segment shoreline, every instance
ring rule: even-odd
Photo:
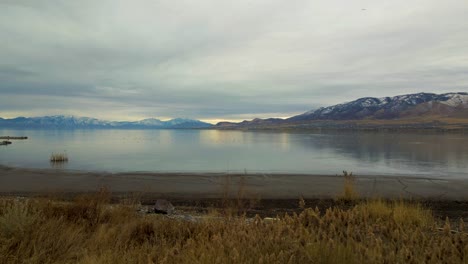
[[[75,193],[92,192],[102,188],[106,188],[113,193],[138,193],[154,197],[162,197],[174,199],[214,199],[226,197],[235,198],[241,193],[245,199],[271,199],[275,200],[304,198],[309,199],[324,199],[335,198],[340,195],[343,189],[344,180],[342,176],[334,174],[329,175],[284,173],[279,174],[251,173],[232,173],[172,172],[168,173],[160,172],[126,172],[116,173],[108,172],[50,169],[19,168],[0,165],[0,195],[17,194],[28,195],[54,193]],[[468,200],[468,179],[438,178],[421,177],[417,176],[356,175],[355,186],[362,198],[452,200]]]
[[[415,133],[417,134],[422,133],[445,134],[443,133],[454,134],[468,134],[468,122],[466,123],[461,123],[447,124],[444,126],[423,126],[424,124],[414,124],[415,126],[399,124],[389,126],[387,125],[380,125],[370,126],[362,125],[338,127],[332,126],[279,126],[267,127],[237,126],[218,126],[214,125],[213,127],[189,127],[185,128],[175,127],[170,128],[156,127],[140,127],[136,128],[114,127],[76,127],[72,128],[52,127],[1,127],[0,130],[31,131],[40,130],[45,131],[51,130],[55,131],[92,130],[122,130],[126,131],[137,130],[195,130],[202,131],[206,130],[229,131],[254,132],[281,133],[287,132],[290,133],[300,133],[304,132],[321,133],[325,132],[340,133]],[[2,138],[20,139],[29,139],[28,136],[2,136]]]

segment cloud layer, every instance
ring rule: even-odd
[[[373,0],[285,1],[274,0],[240,1],[215,0],[211,1],[145,1],[93,0],[71,1],[0,0],[0,116],[59,114],[72,114],[111,119],[124,119],[186,117],[208,120],[219,119],[246,119],[271,116],[288,116],[306,111],[319,106],[338,103],[365,96],[386,96],[423,91],[430,92],[468,91],[468,42],[468,1],[452,0],[377,1]]]

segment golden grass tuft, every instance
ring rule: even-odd
[[[343,191],[338,197],[339,200],[350,201],[356,200],[359,198],[359,194],[356,189],[356,179],[355,174],[354,176],[352,172],[343,171],[343,177],[344,181],[343,186]]]
[[[399,225],[412,226],[428,227],[432,227],[435,222],[431,211],[422,207],[419,203],[410,203],[402,201],[386,201],[381,199],[377,199],[364,202],[355,207],[364,211],[362,212],[368,213],[370,218],[382,221],[386,221],[390,220],[394,222]]]
[[[61,162],[67,162],[68,160],[68,155],[65,153],[52,153],[50,157],[50,162],[56,163]]]
[[[468,233],[462,220],[457,230],[453,230],[449,222],[437,221],[428,210],[415,203],[396,202],[379,200],[360,202],[346,210],[333,207],[321,212],[317,209],[306,208],[299,214],[279,216],[275,221],[267,221],[260,218],[233,217],[209,218],[197,221],[188,221],[157,215],[143,215],[136,212],[135,208],[127,204],[109,204],[110,193],[103,190],[95,194],[80,196],[72,202],[46,199],[0,199],[0,263],[468,263]]]

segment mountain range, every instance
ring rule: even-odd
[[[419,93],[377,98],[371,97],[365,97],[349,102],[316,109],[285,119],[274,118],[246,120],[240,123],[222,122],[214,125],[197,120],[178,118],[166,121],[153,118],[136,121],[106,121],[88,117],[81,117],[67,116],[21,117],[9,119],[0,118],[0,128],[58,128],[63,129],[94,128],[142,129],[197,128],[235,129],[245,129],[312,128],[380,128],[384,127],[397,128],[407,127],[414,128],[442,127],[447,128],[461,128],[468,129],[468,93],[464,92],[439,94],[431,93]]]
[[[188,128],[207,128],[212,126],[212,124],[207,123],[197,120],[179,118],[163,121],[154,118],[146,119],[139,121],[108,121],[96,119],[96,118],[85,117],[65,116],[60,115],[56,116],[30,117],[31,118],[24,117],[20,117],[9,119],[0,118],[0,128],[29,128],[33,129],[38,128],[49,129],[47,128],[62,129],[99,129],[107,128],[126,129],[158,129],[181,128],[179,129]]]
[[[215,126],[219,128],[253,128],[290,127],[299,127],[306,128],[317,127],[323,127],[350,128],[358,126],[402,126],[403,123],[405,126],[438,125],[452,122],[460,122],[468,124],[468,93],[460,92],[456,93],[446,93],[442,94],[426,93],[420,93],[378,98],[370,97],[365,97],[349,102],[320,108],[306,112],[302,114],[285,119],[272,118],[266,119],[254,119],[250,121],[244,121],[239,123],[221,122]]]

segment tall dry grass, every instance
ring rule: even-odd
[[[342,193],[338,196],[338,199],[346,201],[353,201],[359,198],[359,194],[357,190],[356,189],[356,179],[355,174],[354,176],[352,172],[343,171],[343,175],[342,176],[344,181],[343,184],[343,189]]]
[[[254,208],[258,204],[260,200],[259,196],[252,193],[247,190],[247,181],[246,177],[242,176],[233,178],[229,175],[227,175],[223,178],[223,182],[221,184],[221,209],[211,213],[220,214],[229,217],[245,215],[247,210]]]
[[[81,196],[70,202],[46,199],[0,199],[0,263],[468,263],[468,234],[463,222],[457,227],[435,220],[430,212],[418,205],[408,204],[400,201],[390,202],[381,200],[362,202],[348,209],[330,208],[323,212],[316,209],[306,208],[299,214],[279,216],[276,221],[266,221],[258,217],[248,219],[243,217],[209,218],[195,222],[173,219],[159,215],[142,215],[137,213],[135,206],[127,204],[109,204],[109,193],[103,190],[95,194]]]

